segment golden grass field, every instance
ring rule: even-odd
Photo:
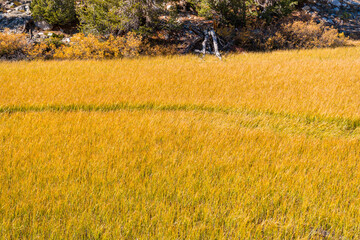
[[[164,57],[100,61],[0,62],[0,239],[323,239],[360,239],[360,47],[229,55],[223,62],[211,57],[202,60],[196,56]]]

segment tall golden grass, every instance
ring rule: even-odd
[[[209,57],[203,60],[193,56],[144,58],[107,61],[1,62],[0,70],[0,239],[237,239],[304,239],[331,238],[356,239],[360,237],[360,170],[358,163],[360,156],[360,47],[327,50],[283,51],[264,54],[231,55],[221,62]]]

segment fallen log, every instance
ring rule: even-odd
[[[205,53],[208,54],[215,54],[215,52],[206,50]],[[197,53],[203,53],[203,51],[201,50],[196,49],[194,52]]]
[[[184,49],[182,53],[185,54],[186,54],[192,51],[193,49],[202,39],[201,37],[198,37],[196,38],[188,44],[188,46]]]

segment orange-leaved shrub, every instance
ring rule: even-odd
[[[82,33],[76,34],[71,38],[71,44],[63,45],[56,49],[53,57],[56,59],[106,59],[122,57],[131,57],[138,56],[141,51],[142,41],[142,37],[130,32],[126,35],[122,37],[119,36],[117,37],[110,35],[107,40],[103,40],[97,36],[91,35],[86,36]]]
[[[52,59],[54,54],[56,50],[56,45],[50,42],[44,41],[45,42],[35,43],[29,44],[27,48],[26,49],[26,53],[29,59],[44,59],[44,60],[48,59]]]
[[[324,25],[324,23],[317,23],[313,21],[295,21],[291,23],[283,24],[279,31],[276,32],[272,37],[268,38],[265,44],[265,48],[268,50],[277,49],[287,49],[314,48],[335,47],[347,45],[346,44],[347,39],[343,33],[339,33],[336,29]]]
[[[286,19],[281,23],[275,23],[271,25],[251,26],[234,33],[225,35],[230,35],[235,42],[236,45],[249,50],[261,50],[292,49],[305,49],[346,46],[348,38],[343,33],[339,33],[337,30],[322,23],[317,23],[313,20],[309,19],[296,20],[292,19]]]
[[[26,48],[27,44],[26,35],[21,33],[12,33],[7,29],[6,28],[4,32],[0,32],[0,57],[6,57],[10,58],[11,57],[15,57],[18,55],[23,55],[24,53],[24,49]]]
[[[175,55],[179,52],[176,44],[169,44],[165,45],[156,44],[152,44],[147,41],[144,41],[142,48],[142,52],[144,55],[153,56],[160,56],[171,55]]]

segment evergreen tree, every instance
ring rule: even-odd
[[[36,20],[44,20],[49,23],[53,25],[57,25],[62,26],[76,21],[76,17],[75,2],[74,0],[33,0],[31,4],[31,9],[33,16]]]

